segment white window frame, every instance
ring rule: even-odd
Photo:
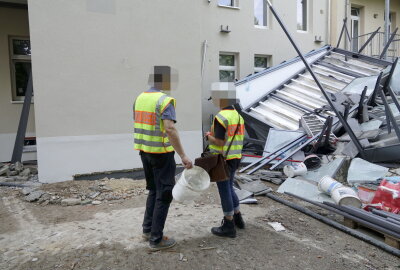
[[[254,72],[257,73],[262,71],[269,67],[270,67],[271,57],[271,55],[267,55],[255,54],[254,57]],[[266,58],[267,62],[267,66],[265,67],[256,67],[255,64],[255,58],[258,57]]]
[[[218,6],[220,7],[224,7],[236,9],[239,9],[239,0],[229,0],[231,1],[231,5],[227,5],[221,4],[220,5],[219,0],[217,0],[218,2]]]
[[[268,4],[266,4],[266,16],[265,14],[266,18],[266,21],[264,23],[267,25],[258,25],[254,24],[254,27],[257,28],[264,29],[268,29],[269,27],[270,12],[269,12],[270,10]],[[257,1],[266,1],[264,0],[254,0],[254,6],[256,2]],[[254,13],[254,18],[256,18],[255,14]],[[256,8],[254,7],[253,7],[254,9]]]
[[[303,33],[307,33],[309,29],[309,11],[310,1],[308,0],[296,0],[296,26],[297,32]],[[300,2],[306,1],[306,7],[305,12],[306,10],[305,19],[306,25],[305,30],[303,29],[298,29],[298,24],[297,26],[298,20],[297,22],[298,16],[298,1],[302,1]],[[302,12],[302,22],[304,22],[304,12]],[[303,5],[303,3],[300,4]]]
[[[12,103],[20,103],[24,101],[25,96],[17,96],[16,82],[15,77],[15,62],[26,62],[31,63],[31,56],[29,55],[14,55],[14,51],[13,42],[15,40],[29,40],[30,42],[30,37],[22,36],[9,36],[9,48],[10,70],[11,89],[12,93]],[[32,98],[32,104],[33,102],[33,96]]]
[[[218,78],[220,82],[220,71],[233,71],[234,73],[234,79],[233,83],[238,77],[238,75],[237,62],[238,58],[236,53],[234,53],[220,52],[218,56],[218,62],[219,60],[219,56],[222,55],[226,55],[233,56],[234,58],[234,66],[225,66],[219,65],[219,69]]]

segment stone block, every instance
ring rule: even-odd
[[[61,200],[61,205],[66,206],[70,206],[77,205],[81,204],[81,199],[73,198],[69,198]]]
[[[26,195],[25,199],[26,201],[31,202],[37,201],[43,194],[44,194],[46,193],[40,190],[39,190],[31,192],[27,197]]]

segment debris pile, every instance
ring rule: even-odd
[[[94,205],[99,205],[105,202],[117,200],[123,200],[138,196],[145,193],[145,186],[144,181],[140,181],[131,179],[113,179],[104,178],[104,179],[93,181],[70,181],[52,184],[45,184],[38,187],[26,187],[20,190],[21,195],[25,201],[31,202],[35,202],[41,205],[55,204],[64,206],[83,205],[91,204]]]
[[[239,183],[237,193],[243,196],[257,195],[256,191],[252,190],[252,184],[258,187],[266,170],[270,176],[274,171],[283,172],[286,178],[282,179],[282,174],[272,177],[283,181],[276,192],[288,194],[339,214],[346,212],[347,217],[358,215],[358,224],[370,224],[367,220],[372,218],[368,211],[379,209],[396,215],[400,214],[400,97],[395,93],[399,93],[400,65],[397,60],[391,62],[340,49],[327,46],[303,56],[296,44],[291,42],[300,56],[235,83],[236,91],[240,104],[235,107],[245,119],[247,133],[245,139],[243,165],[237,178]],[[395,220],[384,221],[391,229],[389,233],[382,228],[382,224],[367,226],[384,235],[387,245],[375,242],[369,238],[348,230],[341,225],[278,197],[268,192],[267,196],[315,218],[359,237],[394,254],[400,254],[400,224]],[[290,41],[294,39],[285,31]],[[394,241],[387,240],[394,236]]]
[[[15,182],[25,182],[27,181],[38,182],[38,172],[36,166],[30,165],[24,165],[19,162],[15,162],[17,163],[4,164],[0,164],[0,183]]]

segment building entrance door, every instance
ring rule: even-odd
[[[357,52],[359,48],[359,44],[358,37],[360,34],[360,9],[358,8],[353,8],[352,6],[351,11],[351,22],[352,42],[352,51]]]

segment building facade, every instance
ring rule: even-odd
[[[27,70],[32,66],[34,97],[30,115],[27,135],[36,137],[37,153],[24,154],[25,159],[37,158],[40,182],[54,182],[72,179],[77,174],[129,169],[141,167],[139,156],[133,149],[133,135],[132,104],[137,95],[148,88],[148,77],[154,66],[171,66],[178,75],[178,80],[170,94],[177,99],[177,125],[185,148],[189,156],[194,159],[202,152],[202,133],[209,129],[211,116],[218,110],[209,100],[212,82],[233,81],[296,56],[295,52],[269,9],[265,0],[174,0],[170,1],[120,0],[27,0],[0,0],[0,117],[1,121],[0,132],[1,161],[10,161],[24,93],[17,86],[26,84]],[[346,10],[346,1],[318,0],[272,0],[273,4],[304,53],[336,41]]]

